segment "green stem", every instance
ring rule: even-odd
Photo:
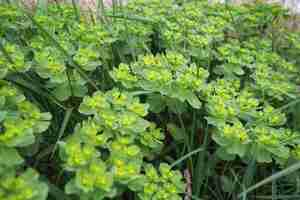
[[[54,159],[53,158],[55,154],[55,150],[56,151],[58,143],[62,137],[65,131],[70,120],[71,116],[73,112],[73,108],[69,108],[66,112],[61,128],[60,128],[58,137],[54,147],[52,151],[52,153],[50,159]]]

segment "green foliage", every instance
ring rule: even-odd
[[[197,109],[201,107],[201,103],[195,93],[200,92],[205,86],[206,79],[208,76],[207,70],[197,67],[195,64],[187,65],[187,60],[180,54],[172,52],[167,52],[165,56],[159,56],[147,55],[139,58],[137,62],[133,63],[129,66],[125,64],[120,64],[119,68],[115,68],[111,75],[117,81],[121,81],[126,88],[141,88],[146,91],[153,92],[153,93],[157,92],[165,96],[176,99],[182,102],[186,101],[193,107]]]
[[[48,188],[46,184],[45,183],[41,183],[38,179],[38,174],[34,171],[32,169],[28,169],[22,174],[17,176],[14,171],[5,170],[5,173],[3,173],[3,169],[1,167],[0,178],[1,176],[0,193],[0,198],[2,199],[15,200],[42,200],[47,198]]]
[[[48,189],[46,184],[42,183],[38,180],[38,174],[29,168],[23,173],[18,172],[18,167],[23,164],[24,160],[18,152],[17,148],[27,146],[33,144],[35,141],[35,134],[44,132],[48,127],[50,123],[51,115],[48,113],[41,112],[36,106],[26,99],[20,91],[7,82],[1,80],[0,91],[1,96],[0,101],[0,111],[1,115],[0,124],[1,129],[0,140],[0,153],[1,157],[0,166],[0,175],[1,179],[0,192],[0,199],[19,200],[33,200],[38,199],[42,200],[47,198],[47,193]]]
[[[144,158],[151,156],[151,154],[159,153],[163,143],[164,136],[159,128],[158,130],[155,125],[142,118],[148,114],[148,105],[139,102],[139,99],[135,97],[130,93],[121,91],[116,88],[105,93],[98,91],[93,94],[93,96],[84,98],[79,110],[82,114],[92,115],[92,117],[76,126],[74,133],[68,138],[66,142],[61,143],[62,149],[61,156],[66,162],[65,167],[70,171],[75,171],[75,178],[69,182],[66,189],[71,193],[77,193],[87,198],[96,199],[108,197],[112,198],[117,195],[123,190],[127,188],[136,192],[143,192],[152,181],[147,175],[147,168],[146,171],[146,177],[143,173],[143,168]],[[181,176],[176,176],[175,180],[171,179],[172,183],[175,181],[175,191],[171,191],[172,195],[176,195],[184,190],[177,190],[176,187],[181,184]],[[150,193],[158,195],[157,199],[166,199],[158,194],[162,192],[156,189]],[[142,195],[142,199],[152,199],[147,193]],[[174,173],[166,168],[164,173]],[[98,151],[99,147],[103,151]]]
[[[253,181],[257,169],[259,176],[271,175],[271,171],[294,164],[300,160],[299,94],[300,34],[287,28],[284,23],[290,18],[289,13],[278,5],[261,3],[238,5],[220,4],[197,0],[135,0],[122,7],[117,5],[100,13],[76,13],[73,6],[62,4],[54,4],[31,13],[21,7],[4,4],[0,6],[0,200],[40,200],[56,198],[81,200],[124,199],[156,200],[192,198],[211,199],[235,199],[239,191],[252,191],[258,185],[246,190]],[[298,175],[291,174],[286,182],[293,183],[287,191],[285,183],[272,182],[272,200],[281,190],[284,194],[297,189]],[[268,195],[268,186],[257,193]],[[41,174],[42,182],[36,170]]]
[[[178,194],[184,192],[185,187],[183,183],[181,181],[181,173],[178,171],[172,171],[169,165],[162,163],[159,167],[159,172],[156,171],[154,167],[150,165],[145,167],[145,176],[146,182],[143,189],[140,194],[138,192],[139,197],[144,200],[153,199],[158,200],[169,199],[173,199],[177,200],[182,199]]]

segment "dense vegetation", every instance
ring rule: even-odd
[[[289,12],[278,5],[259,3],[236,6],[225,4],[209,4],[205,1],[195,0],[135,0],[124,6],[115,5],[110,9],[99,8],[96,12],[81,13],[75,5],[54,4],[48,7],[41,6],[34,12],[9,3],[0,4],[0,200],[34,200],[71,199],[90,200],[113,199],[145,200],[216,199],[300,199],[300,177],[296,170],[300,168],[300,75],[300,33],[289,29],[286,25],[290,17]]]

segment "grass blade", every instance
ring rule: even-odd
[[[238,198],[241,198],[251,192],[262,186],[280,178],[290,174],[300,169],[300,162],[299,162],[295,164],[294,164],[287,168],[278,172],[271,176],[265,179],[250,187],[243,192],[238,195]]]
[[[300,195],[279,195],[274,198],[273,196],[258,196],[254,197],[257,199],[261,199],[265,200],[269,199],[272,200],[270,199],[281,200],[287,200],[289,199],[298,200],[300,199]]]
[[[66,129],[70,119],[73,112],[73,108],[69,108],[66,112],[61,128],[60,128],[58,137],[56,142],[52,151],[51,158],[52,159],[54,155],[57,148],[58,142],[62,137]]]
[[[77,21],[80,21],[80,14],[77,7],[75,0],[72,0],[72,5],[74,13],[75,16]]]
[[[192,151],[185,155],[180,158],[174,162],[170,165],[171,167],[172,168],[177,165],[181,163],[182,162],[195,154],[197,154],[199,152],[204,150],[202,147],[197,149],[193,151]]]

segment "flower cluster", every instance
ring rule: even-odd
[[[273,97],[279,100],[294,98],[296,94],[297,89],[297,85],[291,80],[295,79],[297,75],[296,71],[296,67],[292,64],[288,62],[283,59],[278,55],[273,53],[268,53],[266,52],[257,57],[257,62],[256,66],[255,71],[252,76],[255,81],[255,85],[253,87],[262,93],[262,95]]]
[[[1,159],[0,164],[0,176],[1,180],[0,189],[0,199],[19,200],[28,200],[39,199],[44,200],[47,196],[47,188],[46,184],[42,183],[38,180],[38,175],[30,169],[28,169],[23,173],[17,172],[17,167],[23,163],[23,159],[16,148],[19,147],[24,147],[33,144],[35,141],[35,134],[44,132],[48,127],[50,123],[51,115],[48,113],[44,113],[39,110],[40,109],[27,100],[23,94],[17,89],[7,82],[1,80],[0,85],[0,155]]]
[[[238,155],[241,157],[248,157],[249,152],[259,162],[271,162],[272,158],[277,160],[280,164],[284,162],[290,157],[290,152],[297,141],[293,141],[297,134],[292,132],[288,129],[282,128],[279,129],[274,127],[280,127],[286,123],[286,115],[265,102],[261,102],[250,89],[245,88],[241,90],[238,84],[234,81],[232,82],[219,79],[219,80],[210,84],[207,88],[206,94],[207,104],[207,108],[209,112],[208,122],[216,127],[216,131],[212,138],[221,146],[222,151],[232,155]]]
[[[104,94],[100,91],[95,92],[92,97],[85,97],[79,109],[80,112],[86,114],[94,114],[96,119],[100,121],[104,126],[113,130],[117,130],[121,133],[125,135],[127,134],[126,131],[129,131],[134,133],[138,133],[146,130],[150,123],[142,118],[147,114],[147,109],[148,105],[139,103],[139,99],[126,92],[122,92],[118,89],[114,89]]]
[[[5,49],[2,51],[0,51],[0,78],[4,78],[8,73],[15,72],[21,72],[23,73],[29,70],[30,66],[25,64],[25,56],[24,54],[17,45],[10,43],[7,42],[3,47]]]
[[[155,168],[153,166],[149,165],[145,167],[145,177],[147,181],[146,182],[142,191],[142,192],[138,193],[138,197],[139,196],[141,200],[150,200],[148,199],[165,200],[170,199],[179,200],[183,198],[178,195],[178,194],[183,193],[185,189],[184,185],[181,180],[182,176],[180,172],[178,171],[172,171],[170,166],[164,163],[161,163],[159,167],[159,172],[157,172]]]
[[[235,75],[242,75],[245,73],[243,68],[253,68],[254,56],[251,50],[246,48],[241,47],[238,41],[234,40],[231,41],[217,48],[218,55],[218,60],[222,61],[222,65],[216,67],[216,73],[220,73],[224,74],[229,77]]]
[[[134,96],[130,93],[121,91],[116,88],[105,93],[98,91],[91,96],[85,97],[79,109],[80,113],[93,116],[75,127],[74,134],[67,138],[66,142],[61,142],[61,156],[65,163],[65,168],[76,173],[74,179],[70,181],[66,187],[66,191],[70,193],[76,193],[87,197],[96,198],[92,196],[97,194],[97,200],[116,196],[121,188],[128,188],[134,191],[144,191],[143,187],[148,188],[149,177],[144,175],[143,168],[144,158],[159,152],[163,143],[164,136],[160,130],[153,124],[144,119],[148,112],[148,105],[140,102],[138,98]],[[180,174],[174,172],[169,169],[170,184],[166,182],[166,190],[171,190],[169,196],[179,198],[178,194],[183,192],[171,184],[182,184]],[[161,173],[167,175],[167,169]],[[163,199],[162,197],[156,198]]]
[[[174,7],[172,14],[169,15],[162,32],[164,41],[167,47],[171,48],[175,45],[182,46],[186,46],[183,49],[179,48],[179,50],[189,54],[193,56],[198,55],[200,59],[208,59],[209,56],[207,52],[212,43],[221,39],[224,37],[224,31],[226,26],[230,26],[228,19],[228,13],[225,12],[224,8],[216,6],[211,7],[207,2],[201,1],[190,1],[189,3],[185,3],[182,8],[178,9]],[[218,12],[218,15],[214,15],[213,12]]]
[[[111,60],[111,44],[114,40],[109,33],[103,26],[88,23],[82,18],[78,21],[74,20],[74,14],[72,6],[63,5],[60,9],[54,5],[49,5],[47,14],[37,13],[34,17],[34,19],[38,25],[48,32],[49,36],[43,35],[43,31],[36,27],[38,32],[39,33],[30,38],[29,45],[33,54],[33,58],[27,64],[33,66],[32,70],[39,75],[40,78],[44,79],[46,83],[46,87],[52,91],[56,98],[62,101],[66,101],[71,97],[82,97],[87,94],[87,82],[86,77],[90,77],[92,73],[101,67],[103,59],[106,61]],[[52,42],[54,39],[59,45]],[[50,36],[53,40],[49,40]]]
[[[209,154],[216,149],[216,154],[223,159],[232,159],[238,156],[245,162],[269,163],[286,164],[300,159],[299,128],[296,124],[297,111],[287,114],[284,109],[297,105],[299,96],[299,41],[300,33],[293,33],[280,26],[280,21],[288,13],[274,4],[248,4],[236,6],[228,4],[213,4],[198,0],[133,0],[120,9],[118,5],[88,16],[77,13],[75,7],[62,4],[54,4],[25,17],[23,11],[8,5],[0,5],[0,167],[0,199],[17,200],[45,200],[47,196],[47,186],[39,181],[38,175],[31,168],[24,168],[22,155],[28,155],[26,151],[35,151],[38,146],[36,136],[48,129],[52,115],[42,110],[52,110],[54,117],[53,130],[57,128],[58,141],[62,166],[70,178],[64,191],[81,199],[96,200],[122,198],[124,193],[132,191],[138,200],[181,200],[185,187],[181,173],[161,161],[171,158],[179,152],[191,152],[203,141],[200,135],[212,138],[217,144],[211,146]],[[66,113],[62,126],[56,124],[61,118],[61,113],[54,107],[50,98],[63,109],[70,108],[71,114]],[[37,153],[30,162],[52,151],[54,156],[56,146],[50,141],[44,140],[50,148]],[[163,149],[165,142],[169,144],[184,143],[181,150],[170,148]],[[194,156],[189,156],[187,166],[194,178]],[[169,132],[166,142],[163,127]],[[171,149],[172,156],[164,156]],[[41,90],[43,97],[36,96]],[[20,90],[24,89],[27,99]],[[39,172],[45,168],[39,166]],[[44,106],[41,110],[37,104]]]
[[[0,120],[1,124],[0,146],[3,145],[13,147],[25,146],[34,143],[34,134],[43,132],[47,129],[50,123],[51,115],[48,113],[43,113],[33,104],[25,99],[25,97],[14,87],[8,83],[2,81],[0,84],[0,92],[1,96],[0,101],[0,110],[1,116]],[[14,126],[17,122],[18,126]]]
[[[86,70],[88,71],[92,71],[96,69],[97,67],[101,65],[101,63],[99,59],[100,56],[98,54],[96,49],[92,47],[80,47],[76,53],[76,54],[74,57],[74,61],[75,61]]]
[[[24,16],[22,12],[16,7],[11,5],[7,5],[4,3],[2,3],[0,9],[0,22],[1,20],[0,29],[0,35],[1,37],[5,36],[9,34],[15,33],[15,31],[20,31],[17,29],[21,29],[22,27],[22,23],[18,24],[14,23],[17,21],[22,22],[24,21]]]
[[[159,93],[168,97],[180,100],[182,102],[186,101],[195,108],[200,108],[201,103],[196,95],[198,93],[205,87],[207,78],[209,74],[206,69],[199,67],[194,64],[188,65],[188,61],[180,54],[173,52],[167,52],[167,55],[147,55],[139,57],[138,61],[128,65],[124,64],[120,64],[119,68],[115,68],[111,73],[111,76],[117,81],[121,82],[126,88],[141,88],[148,92]]]
[[[38,180],[39,176],[38,175],[34,170],[30,169],[28,169],[22,174],[18,176],[13,172],[5,173],[0,172],[1,181],[0,186],[0,198],[2,199],[13,200],[32,200],[37,199],[46,200],[48,191],[48,188],[46,184],[41,182]]]

